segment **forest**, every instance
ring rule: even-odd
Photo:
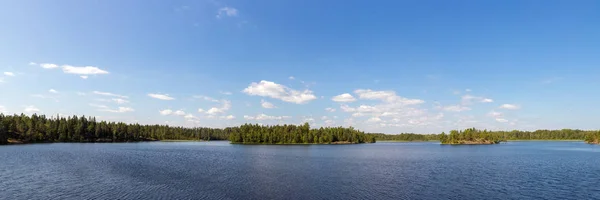
[[[371,133],[366,134],[373,137],[378,141],[435,141],[439,140],[439,135],[437,134],[422,134],[408,133],[394,134],[372,133]]]
[[[510,131],[499,131],[479,130],[474,128],[470,128],[461,131],[455,130],[451,131],[449,135],[443,133],[439,135],[440,141],[443,144],[481,143],[491,143],[489,142],[497,143],[501,141],[512,140],[580,140],[591,141],[595,138],[600,138],[600,133],[597,131],[590,131],[575,129],[547,130],[525,131],[520,131],[516,130]]]
[[[586,135],[585,142],[591,144],[600,144],[600,131],[595,131]]]
[[[375,143],[376,139],[372,136],[351,127],[347,128],[341,127],[322,127],[318,129],[310,129],[309,123],[305,123],[299,126],[293,125],[282,125],[268,126],[248,124],[241,125],[238,131],[231,132],[229,138],[232,143],[255,144],[345,144],[368,143]]]
[[[481,131],[474,128],[470,128],[463,130],[452,130],[449,135],[444,134],[446,133],[441,133],[439,137],[441,144],[498,144],[501,140],[499,134],[495,134],[486,130]]]
[[[125,142],[142,141],[165,140],[227,140],[230,132],[234,131],[235,128],[216,129],[214,128],[194,128],[172,127],[165,125],[145,125],[98,121],[94,117],[76,116],[71,116],[67,117],[57,116],[48,117],[34,114],[29,116],[23,114],[19,115],[6,115],[0,114],[0,144],[7,144],[9,139],[23,143],[58,142]]]
[[[311,129],[307,123],[301,126],[293,125],[262,126],[258,125],[246,124],[236,127],[230,127],[222,129],[214,128],[195,128],[173,127],[166,125],[146,125],[99,121],[92,117],[79,116],[70,116],[66,117],[58,116],[47,117],[43,115],[6,115],[0,114],[0,144],[15,143],[71,142],[125,142],[167,140],[229,140],[233,143],[248,144],[252,143],[267,144],[300,144],[317,143],[322,144],[375,142],[375,138],[367,135],[360,131],[353,128],[333,127]]]

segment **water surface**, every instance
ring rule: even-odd
[[[600,199],[600,146],[585,144],[581,142],[513,142],[497,145],[449,146],[436,143],[385,143],[350,145],[233,145],[224,142],[148,142],[142,143],[99,144],[43,144],[0,146],[0,199]]]

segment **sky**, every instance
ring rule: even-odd
[[[192,127],[224,127],[250,123],[270,125],[310,123],[311,127],[351,126],[367,132],[396,133],[434,133],[471,127],[496,130],[576,129],[600,129],[600,5],[600,1],[528,0],[486,1],[474,0],[440,1],[401,1],[309,0],[305,1],[273,0],[246,1],[238,0],[192,0],[188,1],[138,0],[83,1],[79,0],[9,0],[0,2],[0,112],[7,114],[84,115],[107,121]]]

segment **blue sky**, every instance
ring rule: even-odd
[[[599,129],[600,47],[600,1],[352,1],[250,1],[196,0],[192,1],[132,0],[79,1],[75,0],[41,1],[22,0],[0,2],[0,113],[32,113],[94,116],[103,120],[186,126],[222,127],[250,123],[272,124],[309,122],[313,126],[353,126],[365,131],[392,133],[408,132],[427,133],[470,127],[504,130],[522,129],[526,130],[571,128]]]

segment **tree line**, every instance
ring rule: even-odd
[[[236,127],[230,127],[222,129],[216,128],[194,128],[176,127],[165,125],[151,125],[129,124],[118,122],[97,121],[94,117],[76,116],[54,116],[48,117],[44,115],[6,115],[0,114],[0,144],[9,143],[9,139],[24,143],[59,142],[124,142],[166,140],[229,140],[233,143],[254,143],[267,144],[300,143],[354,143],[375,142],[375,138],[353,128],[333,127],[310,129],[308,123],[299,126],[295,125],[288,125],[266,126],[247,124]]]
[[[436,140],[435,141],[439,140],[439,135],[437,134],[421,134],[409,133],[393,134],[373,133],[369,133],[366,135],[369,135],[373,137],[378,141],[432,141]]]
[[[518,140],[581,140],[590,141],[595,139],[593,138],[600,138],[600,132],[596,131],[573,129],[549,130],[523,131],[516,130],[510,131],[498,131],[480,130],[473,128],[461,130],[452,130],[448,136],[444,133],[440,134],[440,141],[443,143],[455,143],[461,141],[469,141],[473,142],[478,141],[495,141]]]
[[[240,126],[238,131],[231,132],[229,139],[232,143],[255,144],[321,144],[344,143],[373,143],[377,140],[374,137],[351,127],[347,128],[341,127],[322,127],[318,129],[311,129],[308,123],[304,123],[303,125],[281,125],[267,126],[255,124],[245,124]]]
[[[232,129],[230,128],[223,129],[209,128],[193,128],[173,127],[166,125],[151,125],[129,124],[118,122],[97,121],[94,117],[76,116],[70,116],[66,117],[58,116],[47,117],[44,115],[38,115],[34,114],[29,116],[23,114],[19,115],[6,115],[0,114],[0,144],[4,144],[8,143],[8,139],[13,139],[25,143],[50,142],[126,142],[141,141],[164,140],[227,140]]]

